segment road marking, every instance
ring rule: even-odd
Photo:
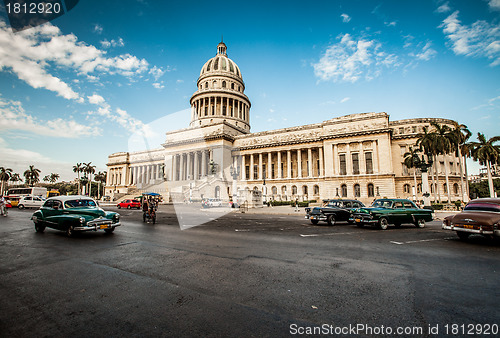
[[[391,241],[389,242],[395,244],[400,245],[405,244],[401,242]]]
[[[453,239],[455,237],[447,237],[445,238],[428,239],[420,240],[408,241],[404,242],[390,241],[390,243],[397,244],[397,245],[410,244],[414,243],[427,242],[436,241]]]
[[[355,234],[350,232],[348,233],[334,233],[316,234],[300,234],[301,237],[316,237],[323,236],[340,235],[348,235]]]

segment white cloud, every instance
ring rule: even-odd
[[[392,21],[390,22],[384,22],[385,25],[389,27],[395,27],[397,23],[396,21]]]
[[[0,131],[13,130],[18,130],[27,131],[35,134],[54,137],[71,138],[77,138],[83,136],[93,136],[101,134],[99,128],[83,125],[78,123],[73,120],[65,120],[61,118],[45,121],[40,120],[34,116],[27,114],[19,101],[3,100],[0,96]]]
[[[431,48],[432,44],[431,42],[427,42],[423,48],[421,52],[416,54],[415,57],[420,60],[427,61],[434,57],[437,53],[434,49]]]
[[[436,12],[441,13],[446,13],[451,11],[451,9],[449,5],[449,2],[446,2],[439,6],[436,10]]]
[[[381,51],[382,47],[381,43],[375,40],[363,40],[365,39],[354,40],[350,34],[345,34],[338,37],[340,41],[329,46],[318,62],[313,64],[315,76],[324,81],[344,82],[355,82],[363,77],[368,80],[378,77],[384,67],[398,67],[398,56]]]
[[[154,88],[159,89],[161,89],[165,87],[163,84],[163,82],[156,82],[152,84]]]
[[[170,71],[169,69],[165,70],[161,67],[154,66],[154,67],[149,70],[149,74],[151,74],[154,78],[155,81],[159,81],[157,80],[164,75],[166,71]]]
[[[100,42],[103,48],[116,47],[122,47],[126,44],[124,44],[124,40],[121,38],[120,38],[117,40],[111,39],[113,40],[109,41],[106,39],[105,39],[101,41]]]
[[[489,2],[489,6],[491,10],[495,10],[500,11],[500,0],[490,0]]]
[[[348,15],[344,13],[340,15],[342,17],[342,21],[345,23],[348,23],[351,19],[352,18]]]
[[[459,11],[456,11],[448,16],[438,28],[442,28],[445,35],[451,42],[452,49],[456,55],[463,55],[471,57],[486,57],[491,61],[490,65],[495,66],[500,64],[500,26],[481,20],[477,21],[470,25],[463,25],[458,18]]]
[[[102,34],[103,30],[103,27],[98,24],[95,24],[93,29],[95,33],[100,34]]]
[[[103,97],[99,95],[95,94],[91,96],[88,96],[89,102],[92,104],[100,105],[104,103],[105,101]]]
[[[147,71],[148,67],[147,61],[128,54],[111,57],[106,57],[106,52],[78,40],[74,34],[65,35],[56,27],[49,23],[13,34],[4,21],[0,19],[0,70],[12,71],[18,78],[24,81],[34,88],[44,88],[53,92],[62,97],[82,102],[81,96],[76,92],[64,81],[50,73],[54,69],[59,69],[63,68],[77,73],[81,75],[88,75],[90,79],[95,77],[92,73],[97,72],[109,74],[118,74],[130,77]]]
[[[340,103],[344,103],[350,100],[350,97],[347,97],[343,98],[340,102]]]

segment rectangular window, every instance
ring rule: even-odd
[[[316,176],[320,176],[321,171],[320,168],[320,161],[318,158],[317,163],[317,169]]]
[[[250,167],[251,166],[247,165],[245,167],[245,177],[246,179],[250,179]]]
[[[403,175],[407,175],[409,174],[407,166],[403,163],[402,164],[402,171]]]
[[[347,174],[346,165],[346,156],[345,154],[341,154],[340,156],[339,154],[340,166],[340,175],[345,175]]]
[[[275,177],[275,164],[272,164],[271,167],[271,178],[274,179]]]
[[[359,154],[357,153],[353,153],[352,156],[353,174],[356,175],[360,173],[359,168]]]
[[[258,165],[254,165],[253,174],[253,179],[256,180],[258,179]]]
[[[366,152],[365,155],[366,168],[366,172],[367,174],[371,174],[373,173],[373,169],[372,154],[371,152]]]
[[[267,176],[266,165],[267,164],[263,164],[262,167],[262,178],[268,178]]]

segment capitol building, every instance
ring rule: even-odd
[[[133,197],[142,192],[158,192],[168,201],[198,200],[202,198],[217,198],[257,204],[261,200],[296,201],[342,198],[357,199],[369,205],[376,197],[422,199],[421,177],[418,172],[416,187],[412,169],[404,166],[404,154],[415,144],[418,134],[433,121],[451,126],[453,121],[439,118],[419,118],[391,121],[387,113],[362,113],[337,117],[318,123],[254,133],[250,132],[251,101],[246,95],[242,72],[236,63],[228,57],[226,45],[222,42],[217,45],[217,54],[203,65],[197,83],[197,89],[190,99],[191,121],[184,129],[166,132],[164,141],[157,149],[134,152],[121,152],[108,155],[106,194],[118,199],[125,196]],[[433,183],[430,190],[438,189],[442,200],[447,200],[447,189],[445,181],[445,167],[447,167],[452,200],[462,200],[459,159],[453,155],[440,155],[434,165],[439,175],[439,186]]]

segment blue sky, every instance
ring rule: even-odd
[[[0,166],[8,167],[21,174],[31,163],[42,170],[42,177],[55,171],[65,180],[73,179],[72,166],[78,162],[92,162],[101,171],[106,169],[107,155],[128,149],[128,138],[137,130],[149,130],[148,123],[188,108],[202,65],[216,53],[216,47],[223,34],[229,56],[241,69],[246,86],[246,93],[252,102],[251,125],[253,132],[319,122],[347,114],[367,112],[387,112],[392,120],[420,117],[439,117],[453,119],[467,125],[473,133],[482,132],[489,138],[500,134],[500,0],[428,1],[269,1],[234,2],[125,0],[91,1],[81,1],[74,9],[50,23],[18,33],[11,33],[4,7],[0,11]]]

